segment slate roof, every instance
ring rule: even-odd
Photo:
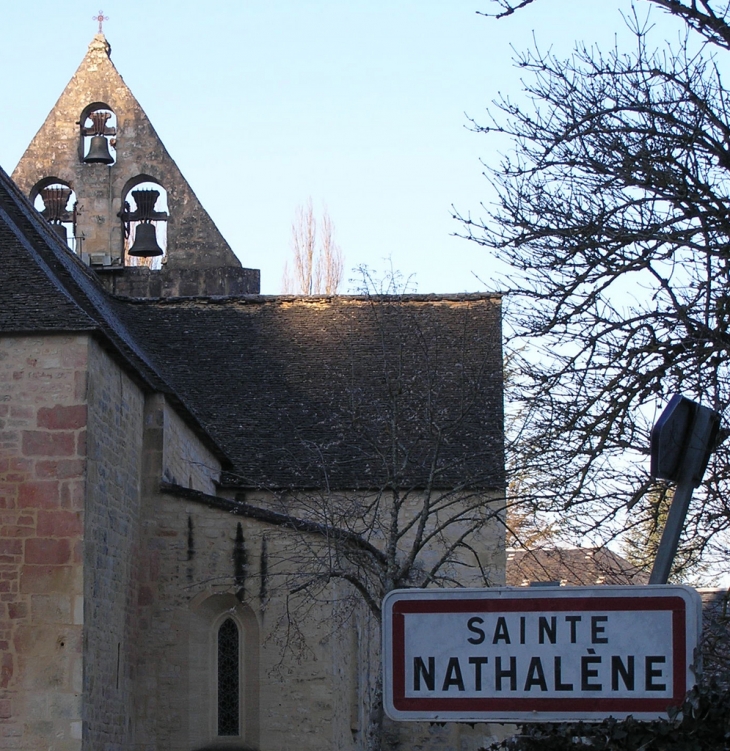
[[[143,301],[122,304],[120,314],[183,399],[190,405],[233,462],[235,468],[227,482],[247,487],[299,487],[380,488],[391,483],[403,487],[425,486],[429,481],[436,487],[501,488],[503,483],[502,374],[499,300],[491,296],[467,295],[450,297],[410,296],[403,298],[306,298],[262,297]]]
[[[2,305],[0,312],[0,331],[7,333],[62,330],[67,331],[87,331],[96,328],[96,322],[78,303],[62,281],[66,271],[56,260],[53,253],[44,253],[46,241],[50,238],[41,237],[21,210],[21,206],[13,195],[14,186],[6,180],[0,180],[0,246],[2,250],[0,278],[0,298]]]
[[[114,297],[105,292],[93,273],[71,252],[0,169],[0,333],[92,331],[148,389],[163,392],[224,461],[227,484],[252,488],[380,488],[384,487],[497,488],[503,487],[502,368],[499,297],[484,295],[445,296],[298,298],[265,296],[136,300]]]
[[[101,288],[95,275],[63,243],[5,173],[0,168],[0,232],[2,261],[0,279],[0,333],[14,333],[56,331],[100,331],[125,355],[130,358],[141,376],[157,388],[166,389],[164,381],[151,364],[147,356],[127,330],[113,308],[113,303]]]

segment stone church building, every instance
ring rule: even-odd
[[[100,33],[10,178],[0,170],[0,747],[28,751],[143,751],[364,749],[379,723],[379,604],[393,587],[491,585],[504,583],[504,539],[500,505],[504,483],[500,300],[490,295],[293,297],[259,295],[259,271],[243,268],[163,146],[147,117],[111,62],[109,44]],[[392,723],[384,721],[385,747],[475,749],[485,742],[486,729]]]

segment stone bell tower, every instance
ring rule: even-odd
[[[76,254],[97,271],[107,289],[119,295],[138,297],[257,294],[259,290],[259,270],[244,269],[168,153],[146,115],[110,60],[111,47],[101,32],[94,37],[84,59],[11,175]]]

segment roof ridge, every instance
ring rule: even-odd
[[[133,297],[114,295],[115,299],[123,300],[125,303],[141,305],[160,304],[168,305],[196,303],[227,305],[238,304],[261,304],[309,303],[314,304],[326,302],[331,304],[357,302],[449,302],[490,301],[501,300],[503,293],[497,292],[480,292],[476,293],[460,293],[446,294],[432,293],[397,295],[263,295],[259,294],[241,295],[207,295],[144,297]]]

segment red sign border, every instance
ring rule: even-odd
[[[392,607],[392,666],[393,688],[392,706],[399,712],[454,712],[462,715],[472,713],[518,712],[523,713],[537,711],[567,713],[656,713],[681,704],[687,691],[686,676],[686,625],[687,603],[680,595],[611,597],[510,598],[503,595],[499,597],[452,599],[397,600]],[[494,698],[411,698],[405,696],[405,615],[412,613],[560,612],[569,611],[671,611],[672,618],[673,696],[655,699],[625,698]]]

